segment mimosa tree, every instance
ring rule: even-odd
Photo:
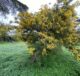
[[[20,21],[19,24],[20,24],[19,29],[21,33],[22,37],[26,42],[27,40],[27,42],[29,46],[29,52],[31,53],[32,59],[33,62],[37,60],[39,58],[41,61],[43,57],[46,56],[53,54],[56,47],[57,48],[59,46],[65,46],[65,47],[70,49],[74,54],[75,52],[75,50],[73,51],[75,45],[77,44],[78,40],[78,36],[75,29],[75,25],[76,25],[75,21],[76,15],[74,9],[75,7],[73,3],[71,6],[70,2],[72,1],[68,0],[58,0],[58,3],[53,6],[55,7],[51,8],[50,8],[46,5],[40,9],[40,11],[34,14],[27,12],[20,13],[19,16]]]

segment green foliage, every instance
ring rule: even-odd
[[[7,37],[8,27],[3,25],[0,25],[0,38],[4,38]]]
[[[17,38],[16,33],[15,31],[14,35],[10,35],[13,33],[9,31],[13,31],[17,28],[14,26],[13,26],[5,24],[0,24],[0,41],[13,41],[17,40],[16,36]]]
[[[25,40],[25,41],[29,42],[27,43],[31,45],[29,47],[30,49],[28,50],[32,51],[33,56],[31,57],[34,57],[31,59],[36,58],[38,58],[38,56],[42,57],[49,54],[53,54],[54,50],[54,48],[56,48],[58,46],[62,45],[70,49],[71,51],[72,49],[70,48],[73,48],[78,41],[78,37],[75,29],[76,22],[75,24],[75,17],[76,15],[74,9],[74,5],[70,5],[68,1],[66,0],[62,0],[64,1],[58,2],[58,4],[56,4],[54,8],[48,8],[48,6],[46,5],[43,7],[42,7],[40,11],[34,14],[32,14],[28,12],[24,12],[19,14],[20,24],[19,22],[20,26],[20,31],[22,35],[22,36]],[[63,2],[63,5],[61,6],[58,5],[62,2]]]

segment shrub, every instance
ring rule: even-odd
[[[42,7],[40,11],[34,14],[27,12],[19,13],[19,17],[20,21],[19,24],[20,24],[19,28],[21,29],[19,29],[21,33],[23,39],[28,42],[29,48],[29,50],[32,55],[32,60],[33,62],[37,60],[37,58],[42,58],[47,55],[53,54],[55,48],[57,48],[57,46],[61,46],[62,45],[70,49],[70,50],[74,50],[72,48],[76,45],[78,41],[78,37],[76,33],[75,26],[76,24],[74,20],[75,20],[75,16],[76,16],[74,9],[74,5],[70,5],[70,1],[69,3],[67,0],[63,1],[59,2],[53,7],[55,8],[50,8],[46,5],[43,7]],[[63,2],[63,5],[61,6],[59,5]]]

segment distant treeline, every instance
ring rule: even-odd
[[[17,38],[16,33],[16,26],[6,25],[4,24],[0,24],[0,41],[8,41],[9,42],[16,41],[17,40],[16,36]]]

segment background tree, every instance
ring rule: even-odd
[[[0,27],[0,41],[16,41],[17,39],[16,32],[16,28],[18,27],[9,25],[5,24],[2,24],[1,22]]]
[[[28,12],[24,12],[19,14],[20,23],[19,21],[20,26],[19,26],[22,37],[23,38],[25,38],[26,42],[27,40],[29,46],[29,50],[32,54],[32,61],[38,60],[38,59],[42,61],[42,60],[44,56],[48,56],[49,58],[49,55],[53,54],[56,47],[60,46],[59,49],[61,50],[60,48],[62,45],[70,49],[71,50],[75,53],[75,50],[73,51],[74,45],[75,47],[75,43],[76,45],[78,41],[78,37],[76,33],[75,26],[76,25],[75,21],[76,15],[74,10],[75,6],[70,4],[71,1],[69,0],[61,0],[61,1],[59,0],[57,4],[52,8],[50,8],[46,5],[43,7],[42,7],[40,11],[34,14],[32,14]]]
[[[2,24],[0,26],[0,41],[5,41],[5,40],[8,35],[7,36],[8,28],[9,27],[7,27]]]
[[[16,11],[23,12],[21,11],[25,11],[29,8],[28,7],[17,0],[3,0],[5,1],[1,0],[0,1],[0,13],[5,14],[3,15],[11,13],[9,12],[12,11],[12,13],[16,13]]]

